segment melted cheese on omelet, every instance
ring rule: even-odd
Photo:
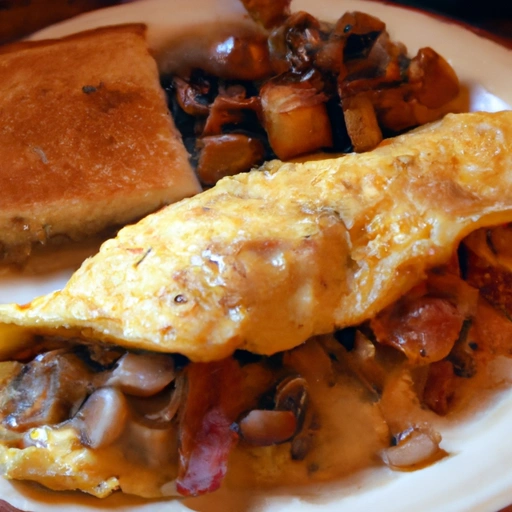
[[[118,490],[143,497],[171,496],[177,494],[174,483],[177,472],[177,448],[169,446],[169,453],[174,456],[164,463],[150,465],[134,458],[130,460],[126,455],[126,447],[119,443],[103,448],[93,450],[83,445],[76,430],[70,427],[51,427],[45,426],[32,429],[27,433],[32,445],[21,449],[8,447],[0,444],[0,466],[6,478],[34,481],[52,490],[80,490],[103,499]]]
[[[397,299],[423,278],[427,269],[447,261],[461,238],[478,227],[512,221],[512,112],[506,112],[457,114],[388,141],[372,152],[303,163],[271,162],[257,170],[221,180],[213,189],[168,207],[119,232],[118,237],[103,244],[98,255],[86,261],[63,290],[38,299],[25,306],[10,305],[0,308],[0,322],[21,325],[33,332],[72,335],[152,350],[181,353],[198,362],[228,357],[237,348],[268,355],[295,347],[312,336],[367,320]]]

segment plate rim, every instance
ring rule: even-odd
[[[380,0],[350,0],[340,3],[335,0],[315,0],[314,4],[337,4],[340,15],[347,10],[344,5],[360,5],[363,12],[368,5],[380,5],[379,12],[383,9],[391,9],[390,13],[402,12],[411,14],[414,19],[418,16],[422,19],[428,19],[432,23],[453,26],[467,34],[464,40],[476,45],[481,43],[485,48],[497,51],[498,55],[495,59],[500,62],[503,60],[510,61],[510,75],[512,79],[512,50],[491,39],[487,39],[485,34],[477,33],[455,20],[411,7]],[[468,509],[468,501],[464,498],[463,502],[447,502],[437,503],[446,512],[486,512],[496,512],[496,507],[501,507],[512,503],[512,470],[505,479],[495,484],[491,496],[488,492],[479,493],[476,502],[474,495]],[[156,6],[169,5],[169,0],[139,0],[137,1],[86,13],[43,29],[32,35],[30,39],[44,38],[55,32],[62,34],[62,30],[71,30],[78,25],[97,21],[118,13],[136,10],[133,6],[145,4],[146,9],[150,10],[150,5]],[[305,502],[300,502],[300,510],[305,511],[327,510],[338,511],[346,510],[351,512],[364,511],[368,504],[356,504],[350,495],[333,504],[321,505]],[[499,418],[504,412],[504,402],[508,398],[512,403],[512,391],[509,396],[499,400],[493,406],[486,424],[493,418]],[[384,508],[386,504],[381,503],[382,494],[375,494],[372,488],[371,498],[374,505],[379,505],[381,511],[399,511],[395,503],[392,508]],[[407,507],[414,506],[416,512],[428,512],[436,505],[434,493],[430,492],[428,508],[418,508],[417,503],[408,502]],[[288,503],[280,502],[278,510],[298,510],[295,498],[291,497]],[[213,0],[173,0],[173,6],[189,4],[193,6],[204,2],[208,3]],[[27,498],[26,502],[16,505],[35,512],[34,502]],[[435,467],[451,466],[453,458],[445,461],[440,461]],[[218,0],[224,7],[234,4],[235,0]],[[190,510],[187,508],[181,508],[181,502],[176,507],[166,507],[165,510]],[[411,473],[407,480],[413,482],[419,478],[417,473]],[[433,466],[420,471],[430,478]],[[310,0],[297,0],[291,6],[305,4]],[[136,506],[133,510],[150,510],[149,506]],[[499,452],[512,457],[512,446],[508,451]],[[508,105],[512,105],[512,91],[510,96],[507,100]],[[478,480],[478,475],[472,473],[467,476]],[[69,509],[69,502],[66,502],[61,510]],[[56,504],[51,502],[51,510],[56,510]],[[396,492],[396,482],[390,491]],[[240,15],[240,9],[235,9],[236,14]],[[394,33],[393,39],[400,39]],[[130,506],[121,510],[131,510]],[[44,510],[43,506],[36,510]],[[83,509],[74,507],[76,511]],[[429,479],[430,485],[434,483]],[[267,510],[272,510],[271,505]],[[310,9],[314,13],[316,9]],[[512,418],[512,412],[508,415]],[[0,279],[0,288],[2,283]]]

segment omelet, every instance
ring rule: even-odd
[[[86,261],[63,289],[24,305],[7,305],[0,307],[0,322],[11,326],[9,338],[2,343],[6,351],[15,346],[12,325],[24,327],[18,334],[22,340],[27,332],[43,334],[55,333],[118,344],[125,347],[181,354],[196,362],[224,359],[239,348],[267,356],[299,345],[312,336],[365,321],[393,302],[424,278],[426,270],[447,261],[462,238],[474,229],[512,221],[512,111],[493,113],[450,114],[441,120],[384,142],[374,151],[300,163],[269,162],[259,169],[222,180],[212,189],[168,207],[119,232],[117,237],[104,243],[98,254]]]
[[[323,481],[375,462],[375,456],[411,426],[376,406],[379,398],[346,362],[343,347],[328,334],[372,319],[426,279],[427,272],[448,262],[462,239],[475,229],[512,221],[512,110],[495,113],[455,114],[385,142],[371,152],[295,163],[274,161],[248,173],[222,179],[214,188],[165,208],[120,231],[117,237],[104,243],[98,254],[86,261],[64,288],[26,304],[0,306],[0,467],[7,478],[35,481],[55,490],[78,489],[102,498],[117,490],[146,497],[195,496],[218,489],[225,477],[231,486]],[[350,459],[337,443],[350,438],[350,433],[365,433],[347,444],[362,448]],[[431,445],[433,454],[438,449],[436,435],[411,430]],[[394,372],[395,385],[408,390],[409,377]],[[448,312],[459,333],[463,316]]]

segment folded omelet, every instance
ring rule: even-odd
[[[238,437],[244,442],[229,457],[236,469],[228,480],[236,486],[250,473],[272,482],[296,483],[325,480],[359,465],[346,463],[346,451],[331,448],[343,428],[345,441],[353,431],[368,440],[361,459],[368,461],[397,433],[393,423],[386,423],[371,400],[356,408],[362,389],[344,393],[350,388],[339,351],[329,340],[318,336],[371,319],[426,278],[427,271],[448,262],[463,237],[478,228],[512,221],[512,111],[449,115],[440,121],[387,141],[370,153],[296,163],[271,162],[249,173],[223,179],[213,189],[170,206],[123,230],[83,264],[63,289],[23,305],[0,306],[0,382],[0,467],[7,478],[35,480],[52,489],[79,489],[103,498],[117,489],[143,496],[197,495],[217,489],[227,471],[227,459]],[[354,423],[343,423],[346,406]]]
[[[194,361],[210,361],[227,357],[239,348],[266,355],[293,348],[312,336],[359,323],[375,315],[424,278],[426,270],[447,261],[462,237],[478,228],[512,220],[512,111],[448,115],[445,119],[387,141],[370,153],[299,163],[270,162],[258,170],[222,180],[215,188],[170,206],[120,231],[117,237],[105,243],[97,255],[85,262],[63,289],[22,306],[12,305],[0,307],[0,322],[21,326],[39,334],[55,333],[118,344],[127,347],[182,354]]]

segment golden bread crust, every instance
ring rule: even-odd
[[[17,43],[0,49],[0,109],[2,121],[0,128],[0,191],[0,242],[7,251],[13,246],[42,241],[57,235],[78,239],[100,231],[109,225],[128,223],[166,204],[198,192],[199,188],[180,137],[168,112],[164,93],[160,86],[156,63],[148,50],[144,26],[137,24],[96,29],[57,40]]]

